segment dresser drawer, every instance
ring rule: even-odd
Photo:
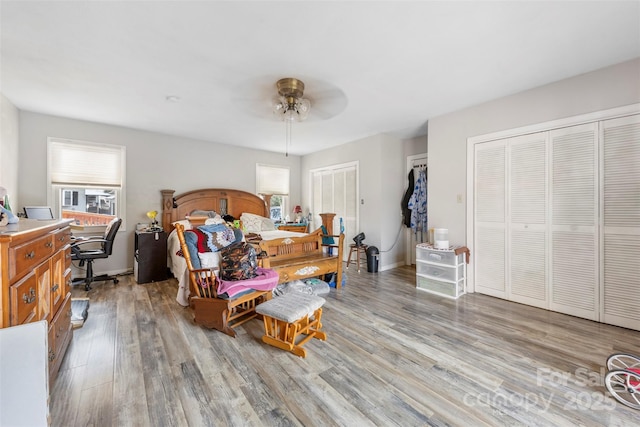
[[[70,269],[71,267],[71,250],[72,249],[68,248],[64,251],[64,259],[65,259],[64,263],[65,269]]]
[[[55,354],[57,355],[61,354],[60,350],[66,339],[66,336],[72,328],[71,323],[71,295],[69,292],[66,297],[62,306],[55,316],[52,325],[55,335]]]
[[[462,280],[456,283],[445,282],[424,277],[417,276],[416,288],[432,293],[447,297],[456,298],[464,293],[464,281]]]
[[[48,234],[24,244],[9,248],[10,268],[10,279],[21,276],[26,272],[32,269],[49,257],[54,253],[54,247],[53,234]]]
[[[461,264],[455,268],[455,266],[449,267],[442,266],[425,263],[426,262],[417,261],[416,266],[416,273],[419,274],[429,276],[436,279],[440,280],[455,281],[464,277],[463,275],[464,271],[463,268],[465,267]],[[456,279],[456,270],[458,274]]]
[[[453,251],[443,251],[416,246],[416,259],[418,260],[431,262],[448,265],[455,265],[457,257]]]
[[[71,239],[71,232],[70,228],[64,228],[53,233],[53,237],[56,251],[61,248],[70,243]]]
[[[9,291],[11,308],[10,309],[11,316],[10,325],[14,326],[33,321],[37,319],[37,314],[38,298],[37,291],[38,287],[37,280],[35,273],[30,274],[15,284],[11,286]]]
[[[53,383],[61,364],[73,334],[71,322],[71,294],[68,293],[61,308],[54,317],[49,330],[49,336],[48,353],[50,382]]]

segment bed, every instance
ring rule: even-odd
[[[268,218],[268,211],[265,201],[258,196],[241,190],[225,189],[199,189],[176,195],[174,190],[161,190],[162,198],[162,215],[161,219],[163,228],[168,233],[168,252],[167,265],[178,281],[178,291],[176,299],[180,305],[188,306],[191,292],[189,281],[189,276],[185,259],[178,254],[180,250],[180,243],[175,230],[175,224],[179,223],[186,227],[191,227],[191,221],[186,219],[197,215],[198,221],[202,221],[202,216],[206,216],[205,223],[214,223],[221,220],[215,217],[214,212],[222,216],[229,215],[239,220],[244,214],[251,215],[252,224],[243,224],[255,233],[258,228],[261,239],[266,240],[306,235],[302,233],[272,229],[273,225],[264,220],[262,226],[258,224],[259,218]],[[215,267],[217,260],[213,258],[207,258],[207,267]],[[322,215],[323,223],[332,216]],[[323,224],[327,229],[332,229],[331,224]]]

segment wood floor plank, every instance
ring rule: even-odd
[[[117,284],[96,284],[91,292],[73,288],[72,295],[92,298],[87,321],[75,334],[52,390],[51,407],[52,425],[221,426],[543,426],[640,426],[640,412],[622,405],[607,395],[603,382],[605,358],[613,352],[640,353],[640,332],[598,323],[473,293],[454,301],[415,289],[415,267],[402,267],[375,274],[348,270],[346,286],[327,295],[322,318],[327,341],[311,340],[306,345],[306,359],[262,343],[263,323],[255,319],[236,329],[236,338],[193,324],[193,312],[176,304],[176,280],[139,285],[126,276]]]
[[[120,284],[117,296],[117,334],[115,342],[115,355],[113,380],[114,410],[113,418],[115,425],[149,425],[150,421],[147,403],[149,399],[146,393],[144,379],[143,358],[141,352],[141,338],[136,320],[137,309],[134,294],[134,286],[128,281]],[[146,344],[142,348],[147,348]]]
[[[97,385],[83,390],[80,401],[78,404],[78,408],[76,420],[70,425],[87,426],[102,426],[119,425],[113,423],[114,402],[113,397],[113,390],[112,383],[102,383]],[[52,424],[55,426],[63,424],[58,424],[58,420],[53,419]]]
[[[74,425],[78,417],[78,411],[80,407],[80,402],[83,394],[84,374],[87,365],[83,365],[63,370],[60,370],[51,391],[50,402],[50,415],[51,419],[56,421],[60,426],[69,426]]]

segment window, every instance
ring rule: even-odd
[[[261,164],[256,164],[256,193],[262,195],[267,203],[270,213],[270,218],[275,221],[284,221],[286,217],[289,191],[290,175],[290,171],[288,167],[276,166],[272,166]]]
[[[60,218],[73,218],[78,225],[105,225],[115,217],[124,218],[124,207],[125,157],[126,153],[124,146],[75,141],[53,138],[48,139],[48,176],[51,193],[50,204]],[[121,229],[125,230],[123,222]]]
[[[66,206],[77,206],[78,204],[78,191],[68,190],[63,190],[62,193],[62,202],[63,208]]]

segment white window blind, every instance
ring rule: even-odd
[[[275,195],[288,195],[289,193],[290,170],[286,167],[276,166],[270,166],[261,164],[257,164],[256,171],[256,193],[260,194]]]
[[[51,183],[55,185],[94,186],[121,188],[122,184],[123,169],[125,164],[125,147],[113,145],[57,140],[51,139],[49,146],[49,168],[51,175]]]

